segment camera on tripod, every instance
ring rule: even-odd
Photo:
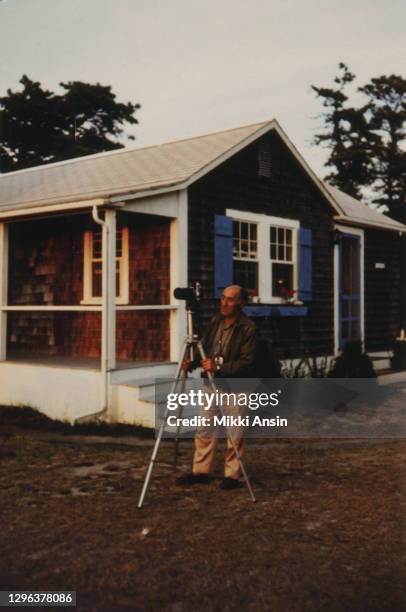
[[[185,288],[178,288],[180,287],[174,289],[174,295],[175,299],[182,300],[186,300],[186,306],[188,310],[196,310],[197,307],[202,297],[202,291],[200,282],[196,282],[189,287]]]

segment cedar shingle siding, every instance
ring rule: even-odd
[[[299,220],[303,227],[311,229],[313,234],[313,293],[307,316],[282,318],[268,317],[255,319],[261,330],[271,337],[281,357],[298,356],[306,349],[317,355],[333,353],[334,304],[333,281],[333,250],[331,242],[331,232],[333,228],[333,213],[330,206],[281,141],[276,133],[269,133],[228,160],[189,188],[189,278],[193,281],[199,280],[203,284],[205,301],[203,325],[217,306],[213,294],[214,281],[213,274],[213,224],[214,214],[224,214],[227,208],[243,210]],[[259,170],[259,151],[269,150],[270,168],[269,177],[264,177]]]
[[[396,234],[373,230],[365,230],[365,323],[366,351],[376,351],[388,349],[392,346],[393,340],[399,333],[399,327],[401,318],[400,285],[401,255],[401,238]],[[385,263],[385,269],[375,269],[375,263]]]
[[[14,305],[22,304],[29,305],[79,305],[83,295],[83,231],[99,228],[89,219],[90,215],[76,215],[68,217],[10,224],[9,304]],[[23,354],[62,355],[76,357],[100,357],[101,314],[97,312],[10,312],[8,316],[8,355]],[[130,301],[131,305],[164,304],[169,302],[169,222],[165,219],[148,217],[143,215],[118,215],[118,226],[125,224],[129,227],[129,269]],[[169,359],[169,312],[145,311],[133,312],[117,312],[117,358],[124,360],[147,361],[161,361]]]

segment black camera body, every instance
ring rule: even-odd
[[[178,287],[174,289],[174,295],[175,299],[182,300],[186,301],[187,308],[192,310],[197,308],[198,304],[202,297],[202,291],[200,283],[196,282],[189,287],[183,288]]]

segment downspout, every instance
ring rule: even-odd
[[[109,228],[105,221],[98,216],[97,204],[92,206],[92,216],[94,221],[98,224],[102,226],[102,255],[103,259],[102,270],[102,313],[101,311],[102,321],[101,329],[102,337],[101,366],[102,382],[101,407],[99,411],[78,417],[74,417],[73,422],[74,425],[100,416],[106,412],[108,407],[108,371],[107,362],[108,358],[107,343],[107,331],[108,309],[107,288],[108,284],[107,273],[108,260]]]

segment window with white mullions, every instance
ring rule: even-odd
[[[233,221],[233,256],[235,257],[253,259],[257,259],[257,249],[258,245],[257,238],[257,224],[238,221]]]
[[[293,290],[294,267],[293,252],[293,231],[291,228],[271,226],[270,227],[270,254],[271,264],[272,286],[272,296],[277,297]]]
[[[299,264],[298,259],[300,224],[298,220],[283,218],[264,214],[232,209],[226,209],[226,214],[233,219],[233,277],[235,283],[246,287],[255,302],[280,304],[287,302],[293,302],[297,303],[299,275]]]
[[[258,295],[258,237],[257,224],[235,220],[233,223],[233,249],[234,271],[234,282],[246,288],[252,296]]]
[[[97,230],[90,232],[85,232],[84,239],[84,297],[81,303],[101,303],[102,291],[102,230]],[[129,289],[128,278],[128,228],[118,228],[116,231],[116,295],[117,303],[128,303],[128,293]]]

